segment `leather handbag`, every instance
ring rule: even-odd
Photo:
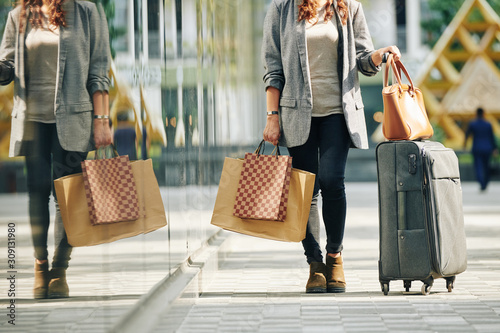
[[[384,112],[382,128],[384,137],[389,140],[417,140],[430,138],[433,134],[433,128],[429,121],[425,107],[422,93],[420,89],[415,87],[407,70],[401,61],[394,61],[392,54],[390,54],[387,59],[384,75],[384,86],[382,92],[384,108]],[[397,82],[389,86],[389,74],[391,67]],[[407,77],[409,84],[402,84],[401,72]]]

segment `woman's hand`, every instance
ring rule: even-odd
[[[269,142],[276,146],[278,142],[280,135],[279,115],[269,115],[271,116],[267,116],[267,121],[266,126],[263,133],[263,138],[264,140]]]
[[[394,60],[396,61],[400,60],[401,56],[401,53],[397,46],[392,45],[394,46],[390,46],[376,50],[372,55],[372,59],[373,63],[377,66],[378,66],[382,65],[383,55],[388,52],[392,54],[393,54]]]
[[[94,119],[94,138],[95,144],[97,148],[107,146],[111,144],[112,143],[111,136],[111,132],[108,119]]]

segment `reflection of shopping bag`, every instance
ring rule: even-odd
[[[151,159],[131,162],[132,170],[136,184],[139,207],[145,211],[137,220],[125,223],[117,223],[97,225],[91,225],[87,204],[82,173],[60,178],[54,181],[56,191],[61,214],[69,243],[73,246],[88,246],[112,242],[121,239],[152,231],[162,227],[167,224],[163,202],[152,166]]]
[[[101,224],[135,220],[139,218],[139,210],[137,194],[134,178],[128,156],[119,156],[115,149],[111,146],[114,153],[112,158],[106,158],[106,154],[98,159],[82,161],[82,171],[86,195],[90,218],[92,224]],[[98,148],[96,154],[98,158],[99,152],[108,147]]]
[[[290,180],[290,186],[286,218],[283,223],[277,223],[273,221],[266,220],[244,219],[239,218],[233,215],[233,209],[236,197],[236,193],[243,164],[243,159],[238,159],[226,158],[224,164],[215,205],[212,217],[211,224],[218,226],[224,229],[262,238],[284,241],[298,242],[304,239],[306,230],[314,186],[315,175],[311,173],[295,169],[292,169]]]
[[[286,216],[288,197],[289,193],[292,156],[280,155],[278,146],[272,155],[262,155],[264,142],[263,140],[255,152],[245,154],[241,175],[239,180],[234,208],[234,216],[242,218],[270,220],[277,221],[284,221]]]

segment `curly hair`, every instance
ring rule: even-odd
[[[20,20],[20,26],[19,28],[20,32],[23,32],[25,27],[23,25],[24,19],[28,16],[28,9],[31,13],[30,23],[35,27],[42,27],[42,18],[43,14],[42,12],[43,0],[20,0],[19,2],[21,9],[20,18],[25,18]],[[48,8],[49,24],[59,27],[60,26],[66,26],[65,15],[64,11],[62,10],[62,6],[65,0],[51,0]]]
[[[319,20],[316,16],[317,8],[318,7],[316,2],[312,0],[305,0],[297,7],[299,8],[298,21],[306,20],[308,21],[314,19]],[[347,5],[344,0],[336,0],[337,2],[339,14],[343,25],[346,25],[347,21],[348,13],[348,9]],[[334,11],[330,6],[334,0],[327,0],[326,11],[324,20],[327,21],[331,19],[334,15]]]

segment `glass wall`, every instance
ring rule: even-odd
[[[156,174],[161,187],[169,222],[165,232],[165,242],[161,245],[170,269],[174,269],[219,230],[209,225],[224,156],[241,156],[259,143],[265,123],[264,111],[265,105],[260,57],[260,42],[266,5],[264,1],[226,0],[129,0],[114,2],[114,15],[109,19],[111,27],[117,90],[117,100],[127,94],[130,103],[117,103],[126,107],[111,109],[117,113],[127,113],[135,119],[135,126],[139,136],[140,156],[152,158]]]
[[[170,274],[220,230],[209,225],[225,156],[240,157],[258,145],[265,123],[265,97],[262,80],[263,71],[260,59],[260,48],[266,1],[229,0],[99,0],[107,16],[110,34],[113,62],[111,70],[110,109],[114,131],[124,125],[134,128],[138,138],[138,158],[151,158],[159,184],[169,225],[150,233],[96,246],[74,248],[68,274],[71,296],[102,296],[103,303],[114,295],[130,295],[131,300],[147,292],[159,281]],[[20,293],[21,298],[32,299],[33,259],[25,181],[24,160],[7,158],[13,90],[9,87],[0,87],[1,102],[0,161],[2,180],[0,187],[19,194],[0,194],[0,225],[15,224],[18,232],[18,268],[24,274],[19,283],[25,287]],[[10,1],[1,1],[0,6],[3,24],[12,5]],[[53,254],[52,229],[49,233],[49,257]],[[126,303],[127,297],[116,297],[113,301]],[[32,309],[34,313],[43,307],[35,302]],[[51,200],[52,222],[55,211]]]

